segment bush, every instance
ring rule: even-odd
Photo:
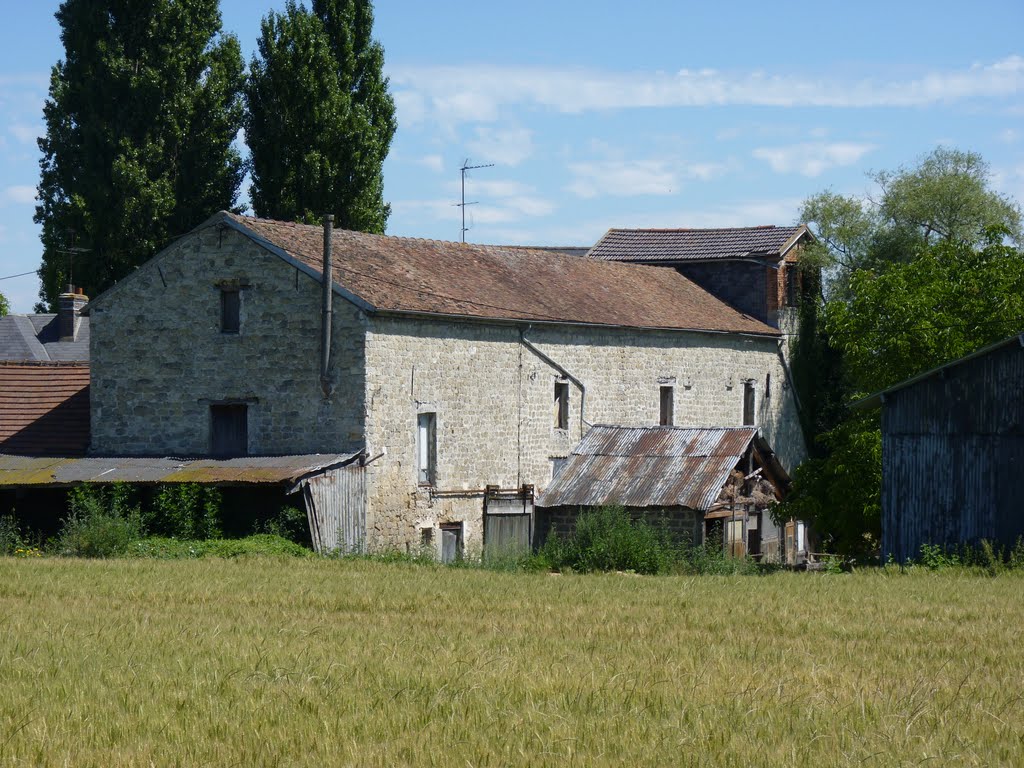
[[[256,533],[263,533],[280,537],[301,544],[310,544],[311,540],[306,512],[292,506],[283,506],[276,516],[265,521],[262,525],[257,527]]]
[[[17,551],[25,548],[25,544],[20,526],[12,514],[6,516],[0,517],[0,555],[13,555]]]
[[[132,542],[126,551],[127,555],[132,557],[162,559],[193,559],[207,557],[233,558],[243,556],[307,557],[312,555],[312,551],[281,537],[265,534],[260,534],[241,539],[184,540],[164,537],[149,537]]]
[[[551,567],[559,569],[570,568],[581,572],[598,571],[630,571],[647,574],[666,572],[676,556],[676,549],[665,531],[656,529],[643,521],[634,522],[622,507],[609,505],[580,513],[573,534],[565,538],[552,534],[545,543],[541,554]]]
[[[762,565],[747,557],[736,557],[727,555],[721,546],[717,544],[706,543],[696,546],[683,547],[679,550],[678,557],[674,570],[680,573],[699,575],[717,575],[750,574],[760,573],[768,569],[767,565]]]
[[[132,490],[122,484],[115,484],[108,488],[97,486],[79,486],[69,493],[69,514],[57,539],[57,550],[60,555],[99,558],[106,558],[124,554],[132,542],[141,536],[143,530],[139,508],[131,505]]]
[[[214,487],[203,486],[194,483],[160,485],[154,495],[151,509],[146,515],[146,527],[152,533],[184,539],[201,539],[216,538],[221,535],[220,514],[222,500],[220,491]]]

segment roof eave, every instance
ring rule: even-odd
[[[762,333],[751,331],[723,330],[681,327],[610,324],[557,319],[502,318],[416,310],[381,309],[377,308],[375,312],[378,316],[413,317],[454,320],[487,324],[496,324],[512,326],[532,326],[536,325],[585,327],[637,331],[659,331],[739,336],[777,341],[782,336],[781,332],[766,326],[770,330]]]

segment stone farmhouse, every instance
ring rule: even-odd
[[[85,307],[91,323],[91,449],[92,457],[263,457],[318,454],[356,457],[306,496],[308,504],[332,507],[343,517],[319,543],[322,547],[433,548],[442,557],[481,550],[487,536],[523,536],[522,522],[532,530],[532,504],[592,425],[716,427],[753,426],[779,466],[791,469],[806,455],[779,329],[724,302],[675,270],[544,251],[382,236],[251,218],[221,212],[178,241]],[[324,521],[310,511],[315,538]]]

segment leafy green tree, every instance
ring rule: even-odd
[[[7,300],[5,296],[0,292],[0,317],[7,315],[9,311],[9,305]]]
[[[870,174],[880,190],[876,199],[842,195],[826,190],[805,199],[800,212],[800,219],[809,223],[817,239],[817,248],[810,249],[811,262],[824,268],[828,287],[823,293],[830,297],[845,297],[851,276],[859,269],[870,268],[877,270],[888,264],[908,262],[926,246],[945,241],[982,246],[991,230],[1001,229],[1009,241],[1019,245],[1023,242],[1021,210],[1016,203],[991,189],[991,173],[988,165],[978,153],[939,147],[912,167]]]
[[[333,213],[338,227],[383,234],[391,209],[384,201],[382,167],[395,131],[394,103],[383,75],[383,48],[372,38],[373,10],[370,0],[313,0],[312,11],[289,0],[283,13],[272,13],[263,20],[257,55],[253,57],[247,90],[246,139],[251,152],[252,200],[257,215],[284,220],[315,220],[324,213]]]
[[[88,253],[74,261],[74,281],[91,295],[99,293],[216,210],[234,208],[244,169],[233,143],[241,126],[244,67],[237,38],[222,35],[218,0],[65,0],[57,11],[65,57],[54,66],[44,113],[47,131],[39,143],[42,151],[40,193],[34,221],[42,225],[41,306],[53,306],[68,277],[68,249],[87,248]]]

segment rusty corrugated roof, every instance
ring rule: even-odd
[[[85,483],[183,483],[188,482],[229,485],[293,483],[302,477],[352,462],[358,454],[320,454],[267,457],[241,457],[225,459],[161,457],[87,457],[83,458],[57,457],[50,458],[7,455],[0,454],[0,487],[17,487],[32,486],[65,487]]]
[[[635,507],[669,507],[680,506],[698,510],[707,510],[718,497],[725,482],[757,434],[756,427],[710,428],[668,427],[623,427],[595,425],[576,447],[561,470],[538,500],[538,507],[620,505]]]
[[[0,361],[0,453],[38,456],[43,455],[81,456],[85,454],[90,442],[89,399],[89,365],[80,363],[18,362]]]
[[[580,323],[626,327],[719,331],[777,336],[779,331],[730,307],[675,271],[580,258],[548,250],[469,244],[377,235],[338,230],[333,232],[334,282],[345,291],[367,304],[371,311],[409,312],[524,321]],[[219,219],[320,274],[322,267],[323,232],[321,227],[221,213]]]
[[[779,257],[803,235],[809,236],[806,226],[768,226],[702,229],[610,229],[588,253],[588,258],[610,261],[648,263],[658,263],[752,257]]]

